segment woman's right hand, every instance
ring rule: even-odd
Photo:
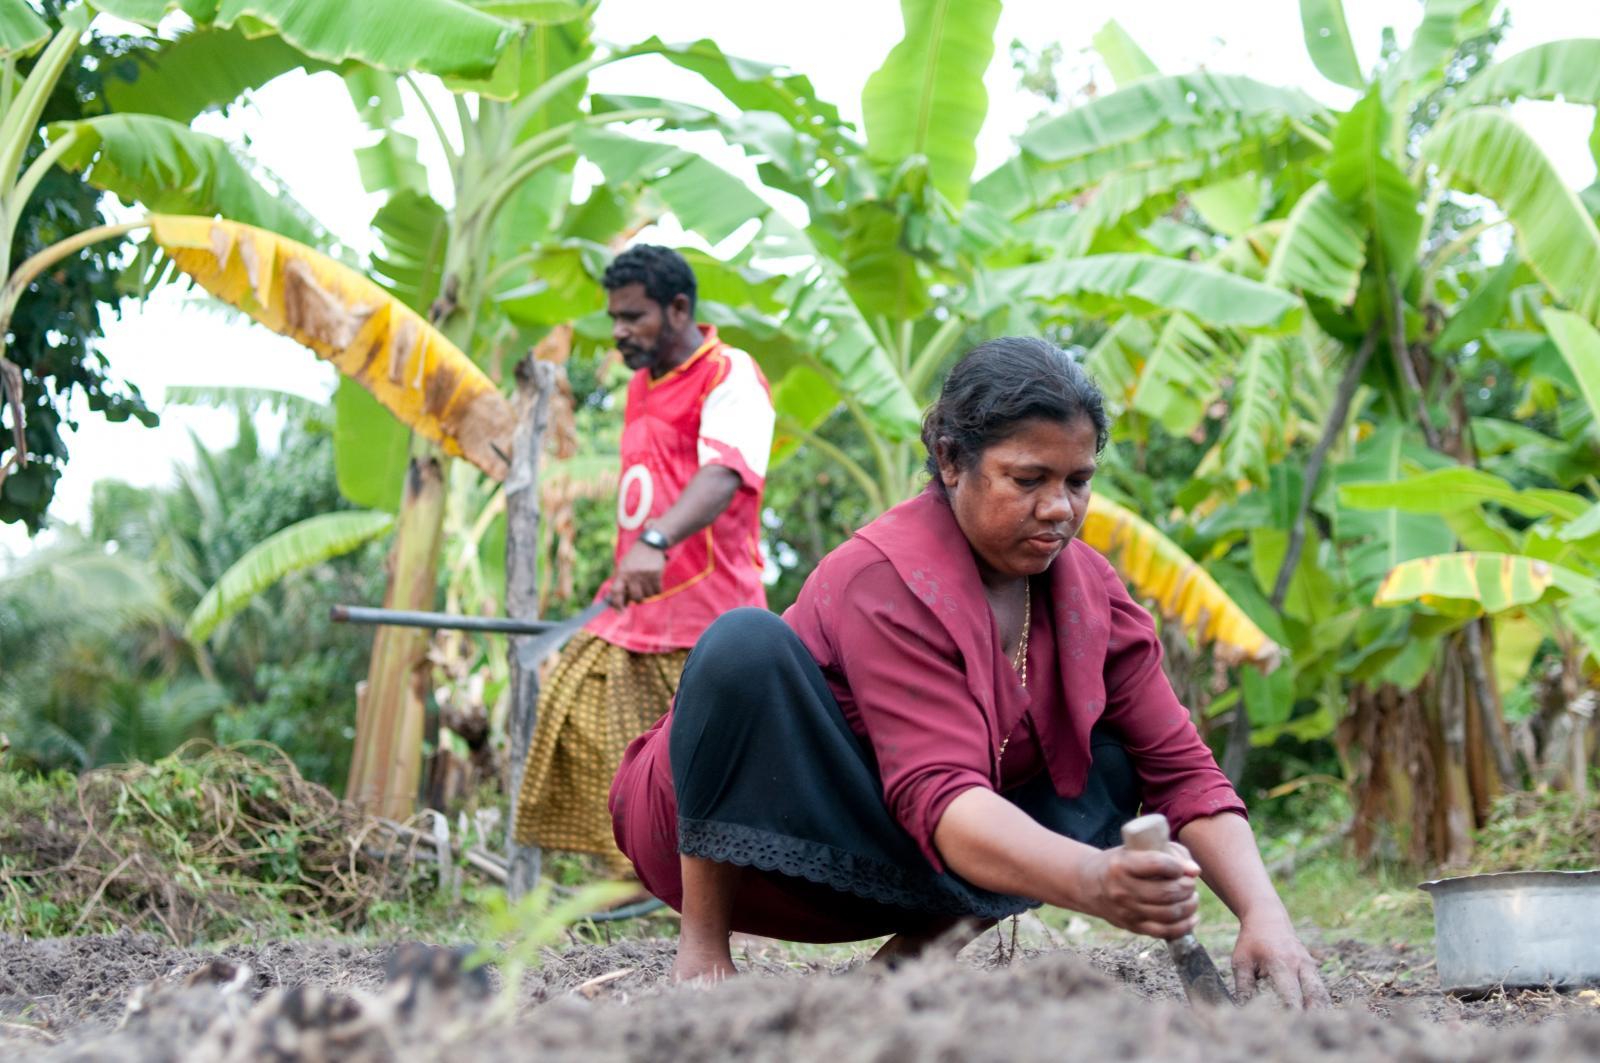
[[[1165,851],[1144,851],[1118,847],[1094,853],[1083,868],[1080,910],[1132,932],[1170,940],[1192,931],[1197,922],[1198,898],[1196,884],[1201,870],[1184,847],[1172,842]]]

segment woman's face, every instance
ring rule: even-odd
[[[970,467],[963,470],[941,458],[939,471],[958,523],[979,560],[981,573],[986,582],[1007,580],[1042,573],[1080,530],[1089,506],[1091,479],[1096,469],[1096,430],[1087,416],[1064,422],[1036,418],[1021,422],[1010,436],[987,447]]]

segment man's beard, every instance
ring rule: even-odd
[[[653,367],[659,359],[660,342],[649,348],[634,347],[626,348],[619,348],[626,366],[631,370],[647,369]]]

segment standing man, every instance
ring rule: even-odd
[[[598,594],[611,605],[564,648],[541,696],[518,804],[516,839],[524,845],[601,854],[614,873],[632,875],[631,866],[616,848],[606,799],[625,747],[667,710],[690,648],[713,619],[737,606],[766,606],[759,543],[761,501],[775,419],[767,382],[749,354],[720,342],[714,327],[695,323],[696,280],[686,261],[671,249],[641,244],[619,254],[603,275],[616,346],[633,375],[628,388],[622,440],[614,573]]]

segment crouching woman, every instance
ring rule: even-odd
[[[628,749],[610,794],[616,839],[646,887],[684,916],[675,977],[716,979],[733,973],[729,931],[820,943],[895,934],[882,954],[906,955],[1042,902],[1087,913],[1138,933],[1173,939],[1196,925],[1196,878],[1201,875],[1241,920],[1233,961],[1236,983],[1245,995],[1265,976],[1289,1004],[1324,1002],[1325,990],[1262,866],[1241,800],[1219,770],[1162,672],[1155,627],[1104,559],[1077,540],[1108,425],[1100,393],[1067,354],[1042,340],[1010,338],[978,346],[954,368],[923,424],[931,479],[923,493],[885,513],[823,559],[783,618],[744,608],[718,619],[692,650],[672,711]],[[1142,810],[1165,813],[1180,840],[1164,852],[1135,852],[1118,846],[1120,825]]]

